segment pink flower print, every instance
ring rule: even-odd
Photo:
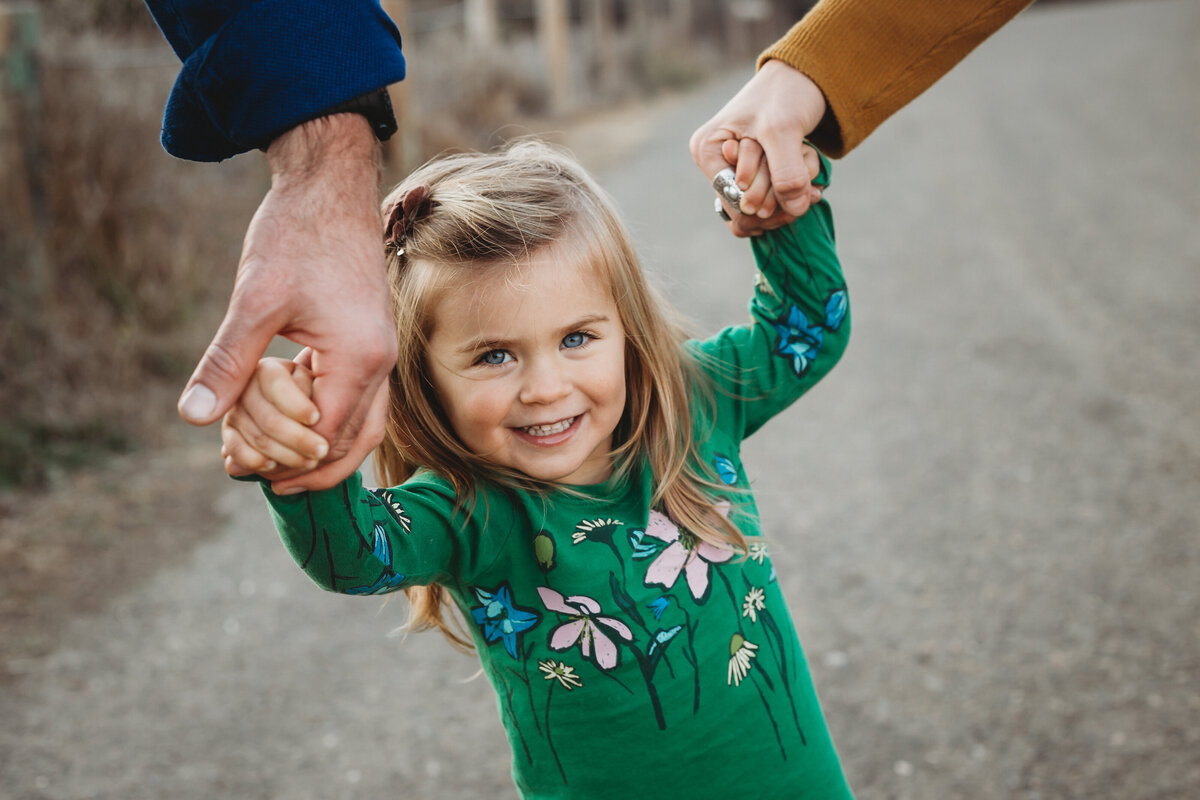
[[[688,531],[681,531],[676,524],[664,515],[656,511],[651,511],[645,533],[669,544],[649,566],[644,583],[648,586],[657,585],[667,589],[672,588],[681,573],[685,574],[689,590],[695,600],[699,603],[705,602],[711,588],[710,577],[710,565],[727,562],[734,556],[733,551],[715,546],[702,541]],[[728,510],[728,504],[717,508],[725,515]]]
[[[594,599],[580,595],[565,597],[560,593],[547,587],[538,587],[538,592],[545,607],[550,611],[565,615],[571,618],[552,630],[549,637],[549,647],[556,651],[565,651],[578,644],[583,656],[591,660],[603,670],[610,670],[619,664],[619,649],[604,628],[626,641],[632,641],[633,635],[630,629],[618,619],[600,615],[601,607]]]

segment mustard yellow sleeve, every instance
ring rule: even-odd
[[[986,38],[1018,14],[1033,0],[944,0],[921,3],[904,3],[893,0],[822,0],[782,38],[760,54],[758,65],[775,58],[807,74],[822,90],[829,106],[824,120],[809,138],[828,155],[840,158],[859,144],[880,124],[938,80]]]

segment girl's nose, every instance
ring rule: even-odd
[[[537,359],[527,368],[520,394],[521,403],[533,405],[548,405],[566,397],[571,392],[571,383],[565,371],[555,358]]]

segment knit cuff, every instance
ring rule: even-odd
[[[217,161],[254,148],[264,147],[280,134],[352,98],[403,79],[406,70],[399,33],[376,0],[345,0],[336,3],[287,0],[261,0],[236,14],[189,55],[177,79],[164,112],[162,142],[166,150],[177,157],[200,161]]]

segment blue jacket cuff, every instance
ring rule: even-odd
[[[376,0],[345,0],[341,2],[281,0],[260,0],[236,14],[187,57],[168,100],[163,118],[162,145],[173,156],[198,161],[218,161],[270,143],[278,135],[352,98],[403,79],[406,72],[399,33]]]

